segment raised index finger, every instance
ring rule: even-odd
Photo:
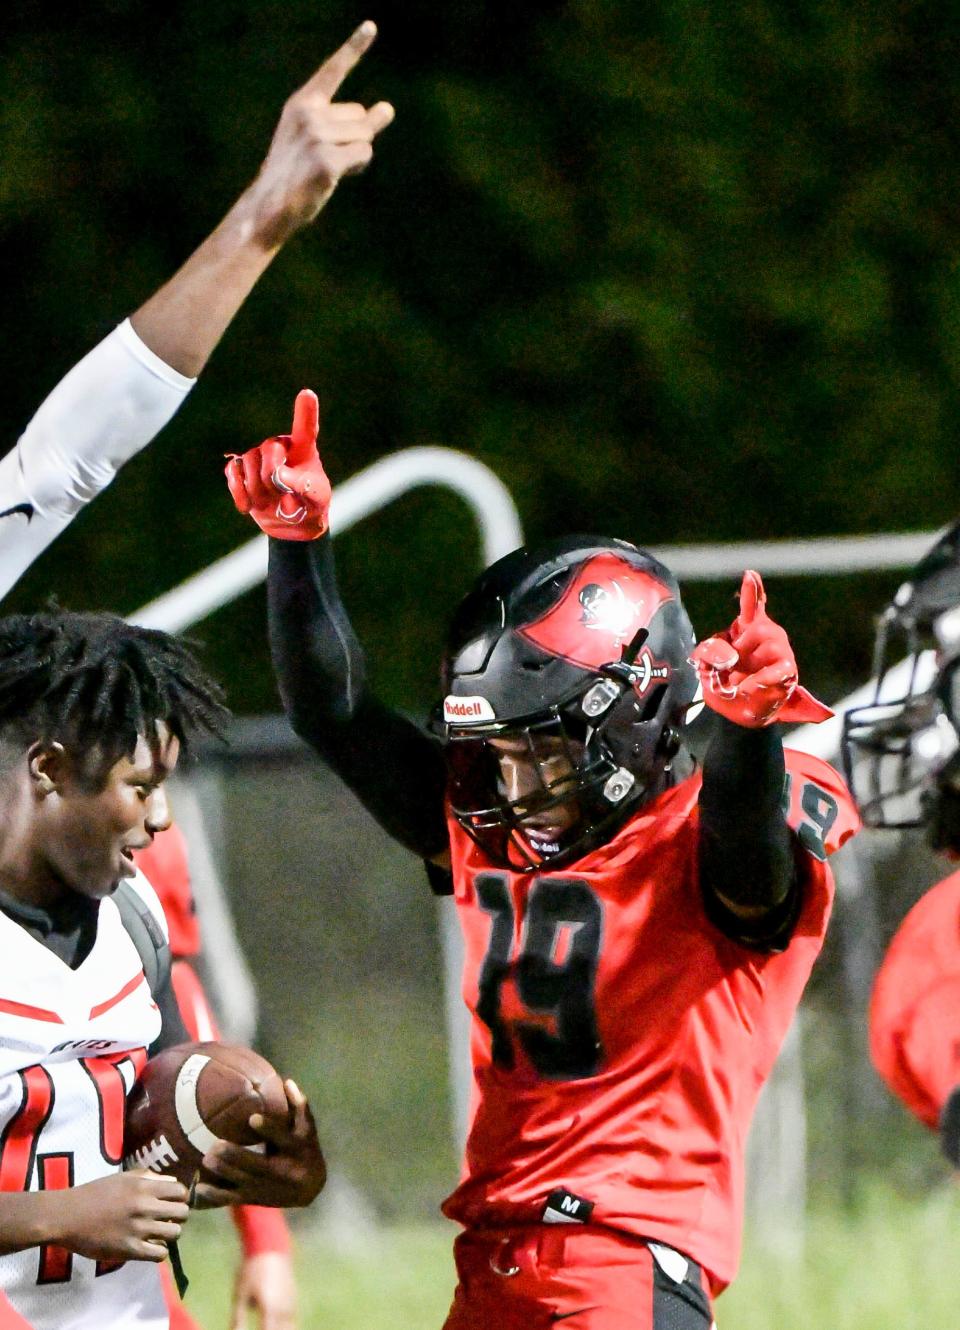
[[[756,616],[758,607],[762,608],[766,598],[760,574],[752,570],[745,570],[740,590],[740,605],[738,621],[741,632]]]
[[[374,21],[366,20],[356,29],[342,46],[322,64],[300,91],[307,94],[318,93],[332,99],[347,76],[367,51],[377,35],[377,29]]]
[[[288,457],[289,465],[299,465],[312,459],[316,455],[319,423],[319,403],[316,395],[311,389],[302,389],[298,394],[295,402]]]

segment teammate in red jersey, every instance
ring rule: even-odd
[[[955,872],[929,890],[909,912],[891,942],[875,980],[871,1001],[869,1025],[871,1059],[887,1086],[922,1123],[940,1134],[943,1151],[954,1168],[960,1169],[960,873]]]
[[[881,616],[875,655],[878,681],[874,702],[846,713],[843,757],[866,824],[885,829],[925,827],[934,848],[955,861],[960,855],[960,521],[934,544]],[[876,1069],[895,1095],[928,1127],[939,1131],[944,1152],[954,1168],[960,1168],[960,873],[953,873],[925,894],[904,919],[876,976],[870,1010],[870,1052]],[[913,659],[906,690],[891,697],[886,675],[891,654],[900,642]]]
[[[155,890],[167,920],[172,961],[171,984],[176,1003],[191,1039],[208,1040],[220,1038],[216,1022],[194,965],[201,951],[201,936],[195,908],[186,843],[176,822],[156,833],[152,842],[135,855],[135,860]],[[296,1323],[295,1286],[289,1230],[281,1210],[249,1205],[231,1209],[242,1244],[243,1256],[235,1282],[231,1328],[237,1330],[245,1324],[248,1310],[257,1313],[262,1330],[291,1330]],[[197,1330],[196,1324],[183,1308],[165,1265],[162,1270],[172,1330]]]
[[[472,1014],[473,1097],[463,1174],[443,1210],[465,1227],[455,1246],[459,1281],[446,1330],[530,1329],[562,1322],[580,1330],[710,1326],[712,1297],[734,1277],[740,1240],[744,1143],[755,1100],[776,1056],[823,938],[833,894],[826,856],[858,827],[842,781],[826,764],[783,749],[776,720],[818,720],[830,713],[801,689],[786,633],[768,618],[759,576],[745,574],[738,618],[727,632],[696,647],[675,579],[659,561],[622,541],[577,536],[509,554],[483,573],[453,619],[443,670],[444,698],[430,734],[378,702],[366,689],[363,658],[336,591],[326,516],[329,487],[316,454],[317,403],[306,391],[298,397],[293,430],[229,462],[226,474],[236,503],[271,534],[269,587],[271,641],[282,696],[291,721],[391,833],[427,861],[433,886],[456,897],[466,944],[464,995]],[[700,775],[683,749],[682,731],[699,672],[716,728]]]

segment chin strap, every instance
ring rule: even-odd
[[[183,1301],[189,1286],[189,1280],[184,1270],[178,1240],[169,1244],[169,1259],[174,1280],[179,1296]]]

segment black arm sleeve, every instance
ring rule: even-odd
[[[787,944],[799,913],[801,895],[794,841],[782,808],[785,768],[782,743],[777,726],[749,730],[719,717],[704,762],[700,801],[700,881],[709,917],[724,933],[735,940],[765,951],[781,950]]]
[[[426,860],[441,854],[449,845],[444,810],[445,768],[441,745],[408,718],[378,702],[367,690],[364,656],[338,595],[330,537],[311,542],[270,541],[268,595],[270,646],[281,698],[293,728],[344,781],[389,835]]]

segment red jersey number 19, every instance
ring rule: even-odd
[[[516,1059],[515,1037],[538,1073],[547,1079],[572,1080],[596,1075],[602,1062],[595,1010],[595,982],[601,942],[603,913],[601,902],[587,884],[579,879],[534,878],[527,897],[520,943],[515,947],[517,917],[507,875],[487,871],[476,878],[477,899],[482,909],[492,917],[490,937],[478,981],[477,1015],[491,1031],[493,1063],[512,1070]],[[508,1022],[503,1017],[503,985],[512,978],[518,999],[529,1014]]]

